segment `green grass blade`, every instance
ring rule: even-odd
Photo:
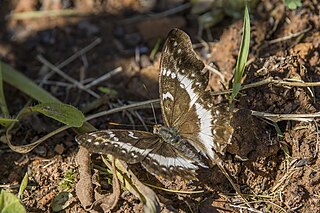
[[[36,100],[43,103],[44,102],[59,102],[59,100],[33,82],[32,80],[28,78],[24,75],[7,64],[3,62],[0,61],[0,65],[2,68],[2,72],[3,80],[26,94]]]
[[[21,183],[18,194],[18,198],[21,200],[23,197],[23,192],[27,186],[28,184],[28,173],[26,172],[24,177]]]
[[[233,91],[231,97],[231,104],[240,90],[241,86],[241,80],[243,76],[245,67],[247,60],[249,52],[250,38],[250,21],[249,14],[247,6],[245,8],[244,18],[243,33],[239,52],[236,66],[235,70],[233,86]]]
[[[11,117],[10,116],[7,106],[4,93],[3,88],[3,84],[2,69],[3,71],[2,66],[2,64],[0,64],[0,100],[1,112],[2,112],[4,117],[7,118]]]

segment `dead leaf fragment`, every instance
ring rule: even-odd
[[[79,167],[79,173],[80,179],[76,185],[76,192],[77,196],[83,207],[87,209],[89,207],[90,207],[93,202],[93,187],[91,179],[92,174],[91,176],[90,162],[91,162],[90,158],[90,154],[88,150],[83,147],[80,146],[80,148],[77,154],[76,159],[77,162]]]

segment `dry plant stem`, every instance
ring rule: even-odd
[[[12,128],[8,128],[6,132],[7,142],[8,140],[8,146],[13,150],[16,152],[21,153],[27,153],[29,152],[43,142],[57,134],[61,132],[70,128],[72,127],[66,125],[57,129],[42,137],[35,142],[27,145],[23,145],[19,146],[12,145],[11,141],[9,139],[9,132],[11,129]]]
[[[316,158],[317,154],[318,156],[319,142],[320,142],[319,139],[319,129],[318,125],[316,121],[314,121],[314,124],[316,128],[316,136],[317,134],[316,139],[316,148],[314,154],[314,158]]]
[[[173,8],[163,12],[154,14],[146,15],[134,16],[136,17],[126,19],[119,21],[120,26],[121,25],[126,24],[132,24],[139,21],[144,20],[147,18],[150,20],[164,17],[176,14],[177,13],[181,12],[191,7],[191,3],[187,3],[182,5],[181,5],[177,7]]]
[[[75,85],[70,83],[68,83],[57,81],[44,81],[46,82],[41,82],[42,86],[43,84],[56,86],[70,88],[75,87]]]
[[[83,84],[66,74],[62,71],[56,67],[42,56],[40,55],[38,55],[37,58],[40,62],[44,64],[54,71],[68,81],[74,84],[76,87],[85,91],[91,95],[97,98],[101,97],[90,89],[86,89]]]
[[[122,67],[117,67],[117,68],[105,74],[89,83],[84,86],[85,90],[86,89],[92,88],[91,87],[96,85],[103,81],[104,81],[119,73],[123,71]]]
[[[276,185],[271,188],[273,189],[270,189],[270,192],[274,194],[278,191],[278,192],[284,190],[284,189],[288,184],[288,183],[292,176],[296,171],[294,169],[290,169],[290,171],[286,172],[286,174],[280,179]]]
[[[206,65],[206,69],[207,69],[213,73],[219,76],[220,80],[223,82],[225,82],[225,78],[224,77],[220,71],[208,65]]]
[[[289,120],[300,121],[308,122],[313,121],[316,117],[320,117],[320,112],[316,113],[306,114],[276,114],[261,112],[259,112],[251,110],[252,115],[266,119],[267,119],[273,122],[277,122],[285,120]]]
[[[292,38],[297,37],[309,31],[309,29],[310,31],[312,27],[310,25],[309,27],[299,32],[286,36],[272,40],[268,41],[269,44],[273,44],[279,42],[291,39]]]
[[[102,39],[101,38],[97,38],[91,43],[89,45],[78,51],[74,54],[56,66],[59,69],[61,69],[72,62],[73,61],[79,57],[92,49],[96,46],[101,43]],[[43,78],[42,82],[44,82],[48,79],[55,74],[55,71],[51,71]],[[42,85],[42,83],[39,84]]]
[[[35,18],[51,17],[64,16],[86,16],[90,15],[90,13],[86,13],[80,12],[76,10],[72,9],[65,9],[61,10],[51,10],[35,11],[31,11],[15,13],[12,13],[6,17],[6,19],[10,19],[19,20]]]
[[[285,213],[285,212],[289,212],[285,210],[285,209],[278,205],[272,202],[267,200],[262,200],[264,201],[255,201],[249,202],[253,204],[254,203],[270,203],[270,204],[275,206],[280,209],[281,209],[281,211]],[[246,209],[250,211],[251,212],[256,212],[260,213],[261,211],[253,209],[254,208],[249,208],[237,205],[231,205],[233,204],[229,205],[236,208],[245,209]],[[271,212],[275,212],[277,211],[273,211]]]
[[[91,115],[87,117],[86,117],[85,121],[88,121],[92,119],[106,115],[111,114],[122,111],[130,109],[135,109],[140,108],[138,109],[147,108],[153,107],[150,105],[156,106],[153,104],[159,104],[159,99],[152,99],[154,100],[150,100],[141,102],[128,105],[127,105],[113,109],[106,111],[101,112]]]
[[[273,77],[269,77],[269,78],[262,80],[258,82],[253,83],[242,86],[243,87],[239,90],[243,90],[260,86],[267,84],[273,84],[277,86],[286,86],[305,87],[311,87],[320,86],[320,82],[296,82],[280,80],[273,79]],[[221,95],[233,93],[231,89],[227,90],[218,92],[211,92],[212,95]]]

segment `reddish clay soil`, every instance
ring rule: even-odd
[[[41,55],[52,63],[57,65],[98,38],[103,41],[61,69],[79,82],[97,78],[121,66],[123,71],[91,89],[102,97],[98,106],[89,108],[88,104],[98,99],[75,87],[58,75],[53,75],[42,87],[65,103],[72,104],[89,114],[118,107],[133,102],[158,98],[158,71],[161,46],[155,55],[150,54],[161,37],[161,42],[173,27],[181,28],[190,35],[198,53],[206,64],[212,62],[228,82],[232,77],[241,40],[242,20],[228,17],[202,34],[202,39],[208,42],[205,46],[197,38],[198,25],[196,15],[190,13],[190,8],[168,15],[159,15],[163,11],[181,6],[185,1],[134,1],[130,0],[92,1],[54,1],[18,0],[1,3],[0,58],[39,84],[48,72],[48,68],[36,58]],[[237,110],[232,121],[235,132],[223,161],[227,170],[251,205],[252,210],[264,212],[320,212],[320,149],[317,118],[310,122],[287,120],[275,124],[252,115],[250,110],[267,113],[288,114],[311,114],[319,111],[320,87],[295,86],[288,84],[268,83],[241,91],[236,103]],[[244,84],[256,83],[265,79],[284,80],[291,82],[320,82],[320,6],[316,0],[305,0],[300,8],[293,10],[286,8],[281,1],[268,0],[259,3],[251,12],[251,38],[249,60],[245,73]],[[79,172],[75,159],[79,146],[74,140],[75,132],[71,130],[59,134],[43,143],[29,154],[18,154],[9,149],[2,131],[0,147],[0,180],[3,187],[17,193],[19,185],[25,173],[29,173],[29,183],[22,202],[30,212],[51,211],[51,202],[60,191],[71,192],[70,204],[65,212],[85,212],[74,187],[79,180]],[[149,174],[139,165],[129,165],[130,170],[143,182],[164,188],[184,191],[205,190],[201,193],[183,194],[154,189],[160,200],[162,212],[230,212],[249,211],[247,205],[240,205],[241,199],[235,196],[235,191],[227,179],[217,167],[199,170],[198,181],[186,182],[179,178],[173,181],[156,178]],[[98,129],[117,128],[143,128],[142,121],[148,126],[155,123],[151,109],[139,109],[96,119],[90,122]],[[35,114],[21,121],[19,128],[11,132],[12,142],[18,145],[32,142],[57,128],[60,124],[42,116]],[[111,175],[106,173],[100,157],[91,155],[95,180],[92,184],[99,187],[99,194],[112,194]],[[77,15],[19,19],[9,18],[9,14],[15,12],[40,11],[74,8]],[[6,84],[4,90],[11,115],[16,115],[29,99],[25,94]],[[137,197],[123,190],[113,212],[143,212],[143,206]],[[223,90],[218,76],[212,73],[210,87],[215,91]],[[104,95],[98,87],[106,87],[110,91]],[[150,16],[151,11],[158,16]],[[161,112],[156,108],[156,116]]]

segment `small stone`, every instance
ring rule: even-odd
[[[62,144],[57,144],[54,149],[54,151],[61,155],[64,151],[65,148],[64,147]]]

